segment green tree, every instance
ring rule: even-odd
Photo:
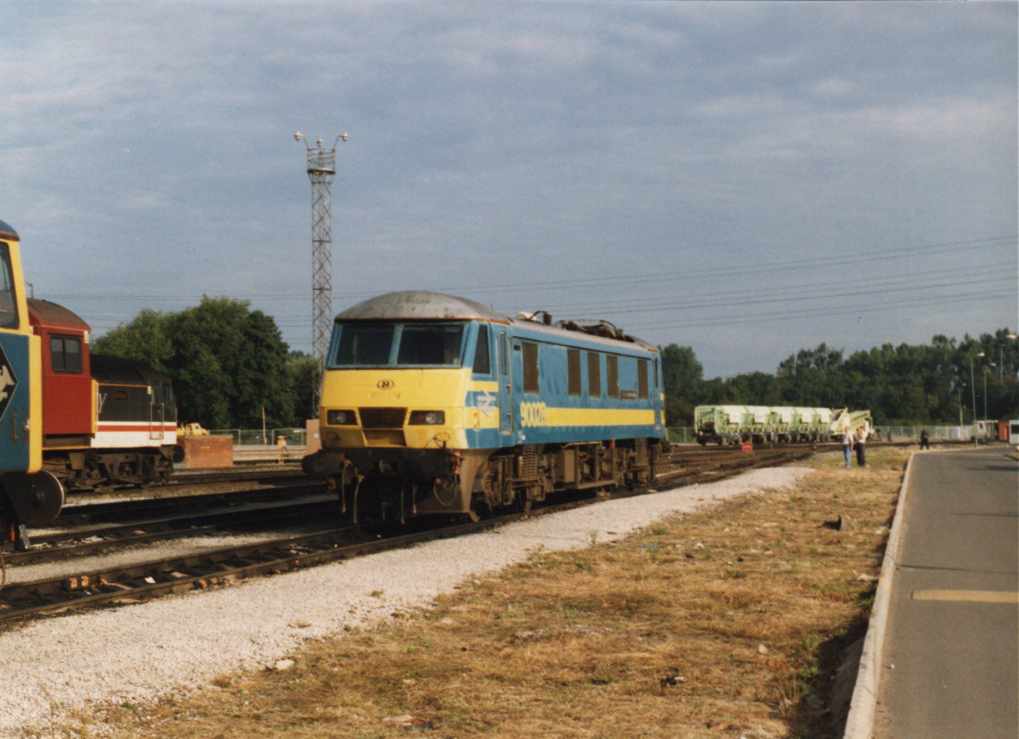
[[[992,334],[984,334],[977,338],[966,335],[962,341],[936,334],[929,344],[885,344],[844,357],[842,351],[820,344],[816,348],[800,350],[780,362],[775,374],[778,393],[766,373],[745,373],[729,378],[704,381],[701,402],[780,405],[785,404],[862,408],[870,409],[877,424],[896,424],[959,423],[960,406],[965,412],[965,422],[972,420],[972,399],[975,391],[978,417],[983,415],[985,393],[990,418],[1014,418],[1019,416],[1019,384],[1016,377],[1019,364],[1019,344],[1005,328]],[[970,362],[975,367],[971,384]]]
[[[92,348],[95,353],[109,355],[141,361],[150,367],[165,374],[170,374],[169,364],[174,352],[171,323],[174,315],[145,308],[130,323],[120,325],[95,341]]]
[[[316,358],[299,351],[293,351],[288,355],[287,366],[287,372],[289,384],[293,391],[295,400],[293,425],[302,425],[305,419],[317,417],[319,411],[314,406],[316,391],[321,381],[321,374],[319,362]]]
[[[701,384],[703,380],[703,368],[691,347],[671,344],[661,349],[662,372],[666,399],[666,417],[669,424],[674,426],[693,425],[693,410],[701,391]]]
[[[288,381],[287,366],[288,350],[273,319],[260,311],[251,311],[248,302],[224,298],[204,297],[199,305],[177,314],[172,321],[174,354],[170,365],[176,372],[175,388],[182,417],[186,420],[197,420],[207,427],[241,426],[254,427],[261,425],[263,408],[269,425],[280,425],[292,421],[294,413],[294,395]]]
[[[273,319],[259,310],[252,311],[248,303],[227,298],[204,297],[199,305],[177,313],[164,313],[145,309],[129,323],[118,327],[95,342],[94,351],[142,361],[172,378],[177,399],[179,419],[183,422],[197,421],[207,428],[256,427],[261,425],[263,408],[270,426],[288,425],[295,422],[295,391],[288,350]]]

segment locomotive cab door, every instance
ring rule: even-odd
[[[29,387],[30,381],[29,336],[8,332],[0,329],[0,472],[13,471],[29,471],[31,464],[31,449],[29,416],[30,402]]]
[[[510,343],[506,329],[499,329],[496,333],[497,357],[497,370],[499,393],[500,434],[505,437],[511,437],[514,431],[512,401],[512,388],[510,372]]]
[[[151,384],[146,388],[150,398],[149,411],[149,441],[161,441],[164,437],[165,405],[162,399],[162,394],[158,385],[154,388]]]

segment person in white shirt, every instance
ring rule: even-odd
[[[865,446],[868,434],[867,427],[863,426],[856,430],[855,439],[857,462],[860,467],[864,467],[866,465],[865,454]]]
[[[854,442],[854,435],[852,431],[847,428],[843,435],[842,444],[845,465],[846,469],[851,467],[852,453]]]

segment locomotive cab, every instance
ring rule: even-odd
[[[310,463],[336,483],[345,505],[357,506],[361,513],[382,518],[429,512],[469,512],[473,476],[489,453],[470,448],[465,421],[465,400],[470,394],[493,389],[494,383],[474,379],[479,334],[488,357],[488,326],[480,320],[491,316],[481,307],[463,302],[443,312],[431,307],[419,316],[409,303],[396,300],[358,307],[339,316],[334,327],[323,385],[320,424],[323,451]],[[365,478],[372,494],[359,495]],[[477,418],[471,428],[476,431],[483,425]]]

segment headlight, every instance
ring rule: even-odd
[[[413,411],[410,416],[409,424],[414,425],[443,425],[445,421],[444,411]]]
[[[354,411],[350,410],[329,410],[327,413],[327,425],[356,425],[356,417]]]

